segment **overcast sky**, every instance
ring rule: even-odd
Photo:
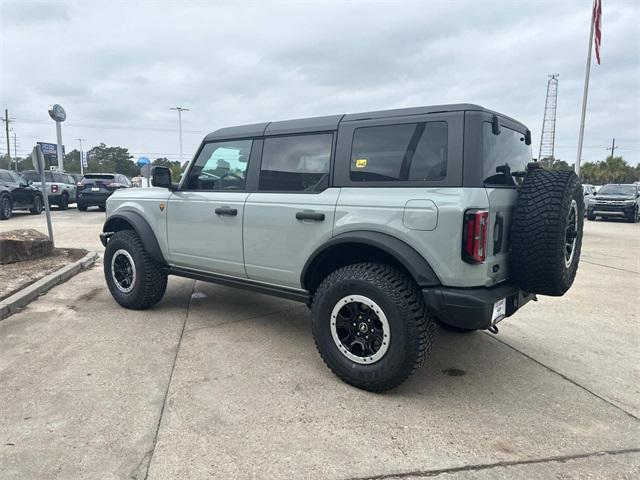
[[[55,127],[47,113],[48,104],[59,103],[65,107],[68,118],[62,129],[67,152],[78,145],[77,138],[86,138],[86,147],[102,143],[127,147],[135,156],[179,158],[177,114],[168,107],[181,106],[191,109],[183,114],[184,160],[191,158],[203,135],[220,127],[254,122],[412,106],[467,102],[476,103],[514,117],[529,126],[534,136],[534,156],[537,156],[548,73],[560,73],[555,157],[574,163],[575,159],[589,28],[591,1],[549,1],[287,2],[89,1],[57,1],[53,2],[0,0],[0,108],[8,108],[18,140],[18,154],[25,155],[37,141],[55,141]],[[583,157],[586,162],[603,159],[614,136],[621,155],[634,164],[640,161],[640,1],[603,0],[602,66],[593,63]],[[2,132],[0,152],[6,152],[6,141]]]

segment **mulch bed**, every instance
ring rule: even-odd
[[[33,283],[47,275],[54,272],[63,267],[80,259],[86,255],[87,251],[83,249],[72,249],[56,248],[51,255],[31,260],[27,260],[9,264],[0,265],[0,300],[5,299],[25,287]]]

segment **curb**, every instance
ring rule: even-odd
[[[71,264],[67,265],[35,282],[0,302],[0,320],[1,320],[11,315],[55,286],[66,281],[94,264],[98,257],[97,251],[89,251],[84,257]]]

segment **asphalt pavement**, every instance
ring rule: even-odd
[[[161,479],[193,478],[246,479],[418,479],[428,477],[453,479],[538,478],[638,478],[640,471],[640,224],[586,221],[582,260],[574,287],[562,298],[542,297],[500,324],[500,333],[455,334],[440,330],[428,365],[399,388],[384,394],[367,393],[343,384],[324,366],[312,342],[309,311],[303,305],[244,291],[171,277],[165,298],[153,309],[141,312],[122,309],[112,299],[105,286],[101,263],[53,290],[0,324],[0,476],[4,479],[42,478]],[[98,236],[105,213],[72,209],[52,214],[57,245],[102,251]],[[45,216],[18,215],[0,223],[0,230],[34,227],[46,232]]]

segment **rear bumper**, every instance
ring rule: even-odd
[[[77,193],[77,200],[82,203],[88,206],[105,206],[108,198],[110,197],[112,193]]]
[[[460,288],[439,286],[423,288],[423,293],[428,309],[434,313],[438,318],[442,322],[455,327],[470,329],[487,329],[494,325],[504,318],[511,316],[520,308],[529,301],[535,299],[535,295],[523,291],[513,285],[499,285],[492,287]],[[494,304],[502,299],[506,299],[505,312],[504,316],[492,320]]]

